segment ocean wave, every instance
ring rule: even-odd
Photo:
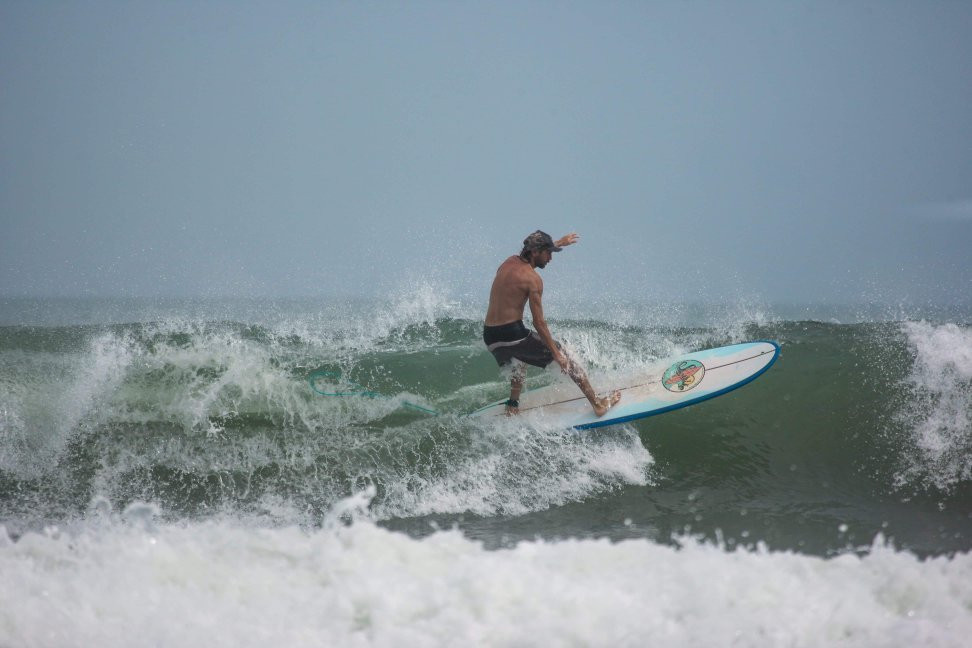
[[[225,521],[173,524],[158,522],[151,506],[133,505],[118,517],[102,504],[100,515],[77,527],[27,533],[14,540],[0,526],[0,644],[76,646],[264,646],[273,641],[292,646],[456,646],[641,646],[645,645],[736,646],[870,646],[883,645],[964,646],[972,630],[972,555],[966,553],[921,560],[876,538],[872,545],[829,559],[768,550],[760,545],[732,549],[683,536],[675,547],[641,539],[613,543],[603,540],[528,541],[492,552],[455,530],[436,532],[420,540],[380,528],[363,518],[366,496],[335,510],[357,519],[347,527],[336,522],[312,531],[295,527],[254,529]]]
[[[17,500],[45,491],[45,498],[59,500],[64,516],[76,511],[79,492],[109,496],[115,503],[139,498],[158,499],[168,510],[193,517],[225,509],[279,521],[277,503],[285,498],[300,503],[298,515],[287,522],[306,522],[322,509],[367,482],[381,489],[379,508],[383,517],[473,512],[481,515],[517,514],[578,500],[626,484],[645,484],[650,458],[634,431],[593,439],[567,433],[565,430],[485,429],[460,416],[503,385],[491,359],[480,350],[491,381],[469,385],[429,380],[429,368],[437,363],[455,379],[455,346],[429,348],[430,340],[406,343],[425,350],[401,349],[405,331],[428,314],[420,307],[405,327],[395,329],[395,343],[349,354],[309,343],[292,334],[237,323],[170,321],[82,333],[90,338],[75,353],[0,353],[0,361],[11,363],[11,375],[18,378],[5,385],[1,468],[18,481],[0,512],[24,509]],[[327,397],[315,392],[306,381],[310,368],[325,366],[382,389],[369,395]],[[444,334],[468,336],[467,324],[431,318],[426,333],[437,340]],[[443,410],[444,416],[433,418],[403,404],[419,404]],[[416,394],[426,385],[445,394],[439,400]],[[50,515],[57,502],[36,508],[41,520]]]
[[[49,329],[0,329],[0,516],[17,533],[84,514],[85,503],[98,494],[120,507],[137,500],[158,502],[168,519],[200,520],[222,515],[251,519],[270,528],[295,524],[312,528],[326,509],[350,493],[372,484],[377,489],[373,512],[383,523],[412,518],[493,518],[536,518],[561,506],[567,514],[618,494],[641,502],[663,530],[651,537],[662,542],[669,528],[713,526],[721,500],[790,516],[811,512],[819,529],[810,551],[826,552],[834,546],[827,530],[843,520],[872,532],[885,522],[870,504],[904,487],[921,492],[941,484],[961,492],[936,498],[935,507],[956,508],[968,479],[968,429],[960,415],[969,404],[965,364],[943,361],[947,348],[965,348],[967,329],[954,325],[842,325],[760,319],[758,311],[700,321],[698,326],[640,326],[609,319],[572,319],[552,322],[558,335],[587,368],[595,386],[619,372],[637,371],[673,354],[755,338],[777,338],[784,349],[780,361],[756,386],[681,412],[587,433],[536,426],[522,419],[486,423],[463,416],[483,404],[506,397],[509,387],[479,339],[481,323],[432,290],[376,315],[374,308],[322,319],[280,317],[277,323],[169,318],[165,321]],[[949,518],[939,539],[914,532],[900,544],[931,552],[962,544],[963,522]],[[340,385],[359,385],[366,394],[325,397],[310,387],[308,376],[320,370]],[[701,507],[665,500],[681,488],[718,490],[712,503]],[[917,432],[925,429],[948,450],[939,456],[915,451]],[[528,388],[568,379],[555,371],[529,371]],[[912,379],[951,376],[950,390],[934,392]],[[777,534],[785,546],[804,547],[798,533]],[[440,413],[439,417],[407,406],[409,402]]]

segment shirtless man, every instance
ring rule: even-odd
[[[554,340],[546,324],[541,303],[543,283],[535,268],[543,268],[551,261],[553,252],[558,252],[565,246],[575,243],[579,238],[576,233],[571,233],[554,242],[548,234],[538,230],[524,239],[521,254],[507,258],[498,269],[492,285],[484,329],[484,341],[502,368],[510,365],[515,360],[543,368],[554,361],[573,379],[590,402],[597,416],[601,416],[620,400],[620,392],[616,391],[605,397],[598,397],[580,366],[565,354],[559,342]],[[525,367],[516,362],[512,369],[511,394],[506,406],[507,415],[518,414],[518,401],[525,375]],[[528,300],[536,333],[526,328],[522,322],[523,312]]]

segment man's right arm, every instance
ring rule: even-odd
[[[568,369],[566,358],[557,345],[548,328],[543,314],[542,301],[542,282],[537,276],[537,281],[531,285],[529,293],[529,300],[533,324],[545,345],[551,350],[555,362],[565,371]]]

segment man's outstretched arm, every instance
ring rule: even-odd
[[[564,236],[559,239],[554,243],[556,247],[564,247],[576,243],[579,239],[579,235],[576,233],[571,233]]]

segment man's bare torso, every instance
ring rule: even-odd
[[[524,309],[532,289],[542,289],[542,281],[539,275],[530,264],[517,256],[511,256],[501,264],[498,269],[491,288],[489,305],[485,319],[485,325],[490,326],[502,325],[522,319]]]

